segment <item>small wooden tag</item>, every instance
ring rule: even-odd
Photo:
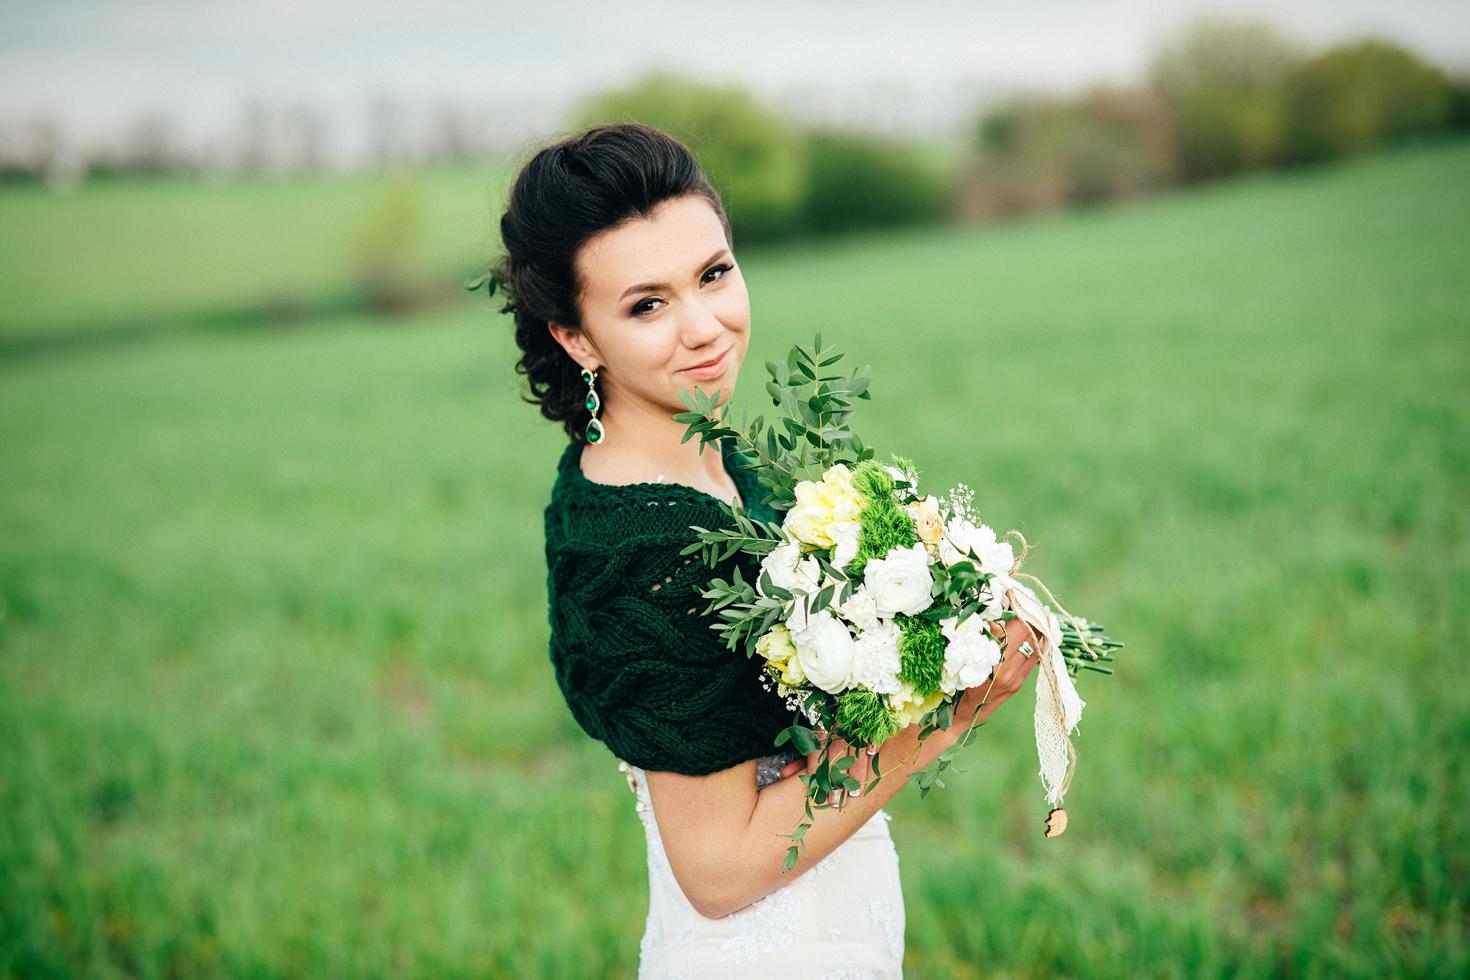
[[[1045,837],[1054,838],[1060,836],[1067,829],[1068,815],[1064,808],[1059,807],[1050,811],[1046,821]]]

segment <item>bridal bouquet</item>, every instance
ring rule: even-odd
[[[853,754],[832,760],[829,746],[838,735],[856,748],[877,747],[909,724],[921,724],[919,741],[950,726],[963,691],[987,683],[1002,653],[991,627],[1018,615],[1046,640],[1044,650],[1021,652],[1041,657],[1034,726],[1048,803],[1047,836],[1057,836],[1066,825],[1060,805],[1077,759],[1069,739],[1084,706],[1071,680],[1084,668],[1112,673],[1104,664],[1121,644],[1103,634],[1101,625],[1065,613],[1061,620],[1023,579],[1051,594],[1035,577],[1019,571],[1026,540],[1016,530],[1000,536],[975,513],[973,493],[962,483],[941,497],[920,492],[917,467],[902,455],[880,463],[849,427],[853,399],[868,399],[868,367],[846,375],[822,373],[843,357],[817,337],[811,351],[795,345],[784,364],[769,362],[767,390],[781,416],[768,427],[762,417],[729,425],[730,410],[717,414],[718,395],[698,389],[680,394],[689,411],[673,416],[704,444],[731,439],[737,464],[754,471],[781,523],[754,521],[745,510],[726,506],[731,525],[717,529],[695,528],[699,539],[683,553],[700,553],[711,567],[739,551],[761,557],[757,581],[745,581],[737,567],[729,582],[716,577],[702,594],[728,647],[763,658],[771,686],[810,726],[796,723],[779,733],[777,747],[791,742],[802,754],[823,753],[817,769],[800,777],[808,789],[804,819],[793,831],[782,871],[793,866],[816,809],[826,808],[837,790],[859,790],[859,780],[845,772],[857,761]],[[915,778],[925,797],[977,726],[973,725]],[[878,751],[867,792],[883,778]],[[1022,554],[1017,556],[1010,537],[1021,538]]]

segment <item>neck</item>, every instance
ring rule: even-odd
[[[706,483],[723,484],[726,480],[721,453],[713,443],[701,453],[698,437],[680,443],[688,427],[674,420],[662,407],[633,402],[624,398],[618,400],[616,407],[608,406],[598,414],[606,435],[600,444],[586,446],[583,454],[601,454],[627,461],[631,465],[648,468],[654,477],[662,473],[668,480],[695,485]]]

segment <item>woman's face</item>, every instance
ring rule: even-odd
[[[584,290],[580,298],[582,331],[574,332],[552,323],[552,332],[578,364],[598,370],[598,384],[608,410],[615,415],[632,415],[641,410],[667,417],[686,410],[677,392],[698,387],[727,399],[733,389],[749,343],[749,295],[717,214],[702,195],[686,195],[661,202],[648,217],[636,217],[587,241],[576,255],[576,269]]]

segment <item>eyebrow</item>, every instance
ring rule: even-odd
[[[643,292],[650,292],[672,288],[666,283],[644,283],[630,287],[620,295],[619,301],[633,294]],[[720,249],[699,265],[697,272],[703,270],[722,256],[729,253],[728,246]]]

